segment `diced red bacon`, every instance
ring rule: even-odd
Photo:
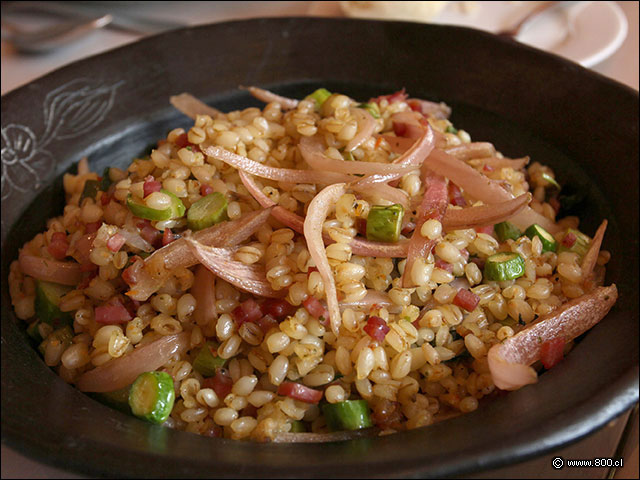
[[[572,232],[568,232],[564,237],[561,242],[564,246],[569,248],[573,246],[577,240],[577,236]]]
[[[450,203],[454,205],[463,207],[467,205],[467,201],[464,197],[460,188],[452,182],[449,182],[448,186]]]
[[[212,186],[204,184],[203,183],[200,187],[200,192],[201,196],[205,196],[210,194],[214,192],[214,190]]]
[[[458,306],[470,312],[474,310],[477,306],[480,300],[479,296],[467,289],[460,288],[454,298],[453,303]]]
[[[152,193],[159,192],[162,188],[162,184],[160,181],[156,181],[153,176],[148,176],[145,180],[143,186],[144,196],[145,198]]]
[[[449,273],[453,273],[453,265],[441,259],[436,259],[435,264],[436,267],[449,272]]]
[[[255,300],[251,299],[247,299],[232,311],[232,316],[238,328],[244,323],[249,322],[254,323],[258,320],[263,317],[263,315],[259,304]]]
[[[401,90],[387,95],[383,95],[369,99],[369,103],[375,102],[376,103],[380,103],[385,98],[388,102],[390,104],[395,102],[404,101],[408,98],[408,94],[406,92],[405,87]]]
[[[480,227],[476,227],[475,229],[477,233],[483,233],[488,235],[492,235],[494,231],[494,226],[492,225],[488,225],[486,226]]]
[[[133,317],[119,299],[113,299],[106,304],[95,308],[94,315],[95,321],[98,323],[108,325],[122,324],[132,320]]]
[[[156,248],[160,248],[162,241],[162,234],[156,229],[151,225],[150,221],[146,219],[142,221],[137,223],[137,226],[140,231],[140,236],[149,243]]]
[[[367,221],[366,219],[358,217],[356,220],[356,228],[359,234],[363,236],[364,237],[366,237]]]
[[[284,381],[278,388],[278,395],[286,396],[305,403],[316,404],[323,398],[323,391],[313,389],[302,384],[288,381]]]
[[[56,232],[52,234],[50,243],[47,248],[48,252],[57,260],[62,260],[67,257],[66,253],[69,247],[69,242],[67,236],[64,232]]]
[[[231,391],[233,386],[233,381],[228,371],[223,368],[219,368],[214,376],[203,379],[202,388],[210,388],[214,390],[219,398],[219,399],[223,400]]]
[[[265,334],[272,328],[278,326],[278,320],[271,315],[267,314],[255,322]]]
[[[163,232],[162,241],[162,245],[165,246],[177,239],[176,238],[176,237],[173,233],[170,228],[166,228]]]
[[[313,296],[309,296],[303,303],[303,305],[312,316],[318,319],[328,320],[329,316],[329,312],[319,300]]]
[[[107,243],[107,247],[110,251],[114,252],[118,252],[122,247],[125,244],[126,240],[123,235],[119,234],[121,233],[117,233],[108,239]]]
[[[276,320],[281,321],[287,317],[295,314],[297,308],[286,301],[282,299],[268,298],[260,306],[263,317],[265,315],[269,315],[273,316]]]
[[[370,316],[368,319],[366,324],[363,329],[370,337],[379,342],[383,342],[386,335],[390,330],[390,328],[385,321],[385,320],[380,317],[376,316]]]

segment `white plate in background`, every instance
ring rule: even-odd
[[[611,1],[584,1],[582,2],[559,2],[559,5],[541,14],[528,23],[518,36],[518,40],[524,43],[562,56],[589,68],[606,59],[618,49],[626,37],[628,26],[626,17],[618,5]],[[514,25],[541,2],[507,1],[494,2],[486,1],[466,2],[452,1],[436,16],[430,20],[431,23],[457,25],[476,28],[492,32],[496,32]],[[337,2],[320,2],[312,2],[309,13],[313,15],[332,16],[345,14]],[[376,18],[374,13],[367,18]]]

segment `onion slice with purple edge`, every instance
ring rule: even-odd
[[[594,235],[590,245],[582,260],[581,266],[584,282],[588,279],[593,271],[596,264],[599,253],[608,222],[605,218]]]
[[[447,178],[463,190],[474,199],[482,201],[486,204],[494,204],[504,202],[512,199],[513,195],[507,191],[498,183],[483,175],[472,167],[450,155],[438,148],[434,148],[430,155],[423,164],[423,169],[429,169]],[[536,212],[528,206],[509,220],[523,231],[531,225],[536,223],[552,234],[559,232],[559,227],[546,217]]]
[[[351,152],[372,136],[378,126],[378,124],[369,112],[361,108],[350,108],[350,110],[356,119],[358,126],[358,132],[348,143],[345,147],[345,152]]]
[[[296,108],[299,102],[297,99],[293,99],[281,96],[270,91],[254,86],[250,86],[246,88],[252,96],[257,99],[265,103],[276,102],[280,104],[283,109],[287,110]]]
[[[218,110],[209,106],[195,97],[188,93],[183,93],[178,95],[170,97],[170,102],[177,110],[194,120],[196,119],[197,115],[208,115],[213,118],[215,118],[223,113]]]
[[[246,188],[259,204],[265,208],[272,208],[271,213],[277,220],[297,232],[303,234],[304,232],[304,218],[297,214],[288,210],[281,206],[276,206],[274,202],[264,194],[249,174],[239,171],[240,178]],[[353,238],[350,244],[352,248],[352,253],[363,256],[370,256],[390,258],[403,258],[407,256],[408,241],[402,241],[394,243],[388,243],[376,242],[358,238]],[[326,244],[335,243],[328,235],[323,233],[323,239]]]
[[[375,182],[389,181],[398,178],[419,166],[429,154],[433,146],[433,132],[429,127],[425,132],[414,144],[410,149],[392,163],[336,160],[328,157],[324,154],[321,140],[317,137],[302,137],[298,147],[306,163],[314,170],[337,172],[347,174],[353,174],[375,176]]]
[[[528,205],[532,198],[532,194],[528,192],[512,199],[491,205],[485,205],[469,207],[459,209],[448,207],[442,221],[442,225],[445,230],[456,230],[474,228],[489,225],[493,225],[510,219]]]
[[[203,265],[198,265],[195,270],[194,275],[194,280],[193,285],[190,290],[191,295],[196,299],[196,307],[193,313],[193,317],[197,325],[204,326],[215,320],[217,316],[215,278],[215,274],[208,269]]]
[[[242,290],[261,297],[276,298],[283,297],[287,292],[283,290],[279,291],[274,290],[267,279],[264,267],[260,265],[247,265],[233,259],[233,255],[237,249],[229,248],[218,248],[204,245],[189,236],[184,237],[184,239],[193,254],[202,265],[215,274],[229,283]]]
[[[402,278],[402,286],[406,288],[413,284],[412,275],[412,270],[416,259],[427,257],[435,245],[436,241],[428,239],[421,234],[421,229],[426,220],[433,217],[441,222],[448,205],[448,192],[446,179],[439,175],[433,173],[426,170],[424,177],[425,191],[422,202],[418,208],[416,226],[410,240],[404,272]]]
[[[190,345],[190,333],[184,332],[178,334],[164,336],[152,342],[134,349],[132,352],[111,360],[104,364],[82,374],[75,383],[78,389],[85,392],[110,392],[129,386],[141,373],[154,371],[166,364],[173,356],[182,354]]]
[[[23,273],[37,279],[56,283],[69,286],[76,286],[82,279],[82,273],[80,264],[75,262],[60,261],[36,256],[20,252],[18,262]]]
[[[324,222],[331,208],[346,191],[346,185],[344,183],[327,186],[313,198],[309,205],[304,223],[304,234],[309,252],[314,261],[323,280],[332,331],[337,337],[341,320],[335,281],[327,257],[322,236]]]
[[[143,267],[137,273],[137,279],[134,285],[130,285],[130,291],[125,294],[134,300],[145,301],[160,288],[173,269],[196,265],[198,261],[187,244],[184,238],[180,238],[157,250],[144,260]],[[249,237],[259,229],[266,221],[272,210],[268,209],[249,212],[235,220],[223,222],[193,234],[193,239],[203,244],[221,248],[235,246]]]
[[[294,183],[330,184],[342,182],[350,182],[356,179],[352,176],[329,171],[322,171],[291,169],[271,167],[267,166],[243,156],[238,155],[220,147],[210,146],[202,150],[204,154],[208,156],[224,162],[238,169],[257,176],[273,180]]]
[[[495,385],[502,390],[517,390],[523,386],[537,382],[537,372],[529,366],[540,359],[541,345],[548,341],[557,338],[562,338],[568,342],[590,329],[602,319],[616,302],[618,296],[616,284],[606,287],[598,287],[591,292],[574,299],[559,307],[551,313],[541,317],[537,321],[515,335],[498,344],[492,346],[488,353],[488,365]]]
[[[460,160],[467,160],[484,157],[492,157],[496,154],[495,147],[490,142],[471,142],[444,149],[444,151]]]

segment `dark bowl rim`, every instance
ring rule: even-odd
[[[564,422],[567,427],[553,433],[542,433],[539,439],[544,442],[544,447],[536,446],[529,442],[519,445],[518,461],[524,461],[548,452],[561,446],[565,446],[575,443],[624,413],[634,404],[638,402],[638,384],[639,372],[637,365],[619,377],[611,387],[617,391],[615,396],[618,400],[611,409],[611,395],[603,393],[581,407],[582,413],[578,418]],[[114,56],[133,47],[141,48],[147,44],[151,44],[161,38],[190,31],[206,30],[229,24],[276,23],[282,21],[306,22],[311,20],[329,23],[379,23],[418,25],[418,22],[390,21],[349,18],[292,16],[274,17],[240,19],[186,27],[151,36],[93,55],[78,60],[58,68],[9,91],[2,95],[3,100],[25,91],[31,84],[52,79],[65,72],[71,72],[82,67],[86,63],[99,57]],[[5,420],[3,415],[2,422],[2,443],[21,451],[35,460],[59,468],[90,474],[105,475],[105,469],[98,466],[82,464],[75,459],[70,462],[62,451],[53,454],[40,450],[17,432],[5,428]],[[626,85],[550,52],[546,52],[512,40],[499,38],[488,32],[468,27],[445,25],[422,24],[421,28],[468,32],[512,45],[516,48],[551,59],[559,65],[580,70],[581,75],[626,91],[638,98],[638,91]],[[489,460],[483,459],[480,454],[471,457],[454,470],[458,474],[472,472],[480,466],[482,470],[499,467],[509,464],[512,448],[509,452],[501,451]],[[583,418],[586,414],[595,416],[588,425],[584,425]],[[436,474],[451,474],[451,468],[444,468]],[[156,455],[148,455],[151,459]],[[593,400],[598,400],[595,406]]]

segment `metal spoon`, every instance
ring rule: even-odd
[[[10,43],[20,51],[30,53],[44,53],[70,43],[86,35],[96,29],[101,28],[109,24],[114,19],[109,13],[100,17],[91,19],[81,18],[67,21],[35,30],[25,30],[12,23],[2,20],[2,39]]]
[[[533,9],[514,25],[512,27],[496,32],[496,35],[505,38],[516,38],[523,29],[526,24],[527,24],[534,18],[553,7],[559,7],[561,3],[568,5],[581,2],[571,1],[567,2],[553,1],[548,1],[538,5]]]

